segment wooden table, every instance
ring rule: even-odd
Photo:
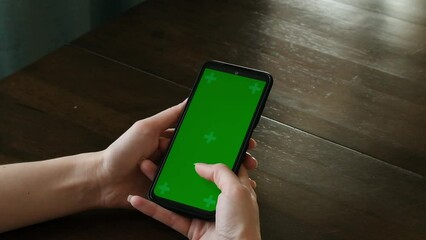
[[[119,18],[74,41],[0,82],[0,164],[33,161],[105,148],[136,120],[149,116],[184,99],[188,94],[200,67],[206,60],[215,59],[267,70],[275,77],[275,84],[261,120],[253,136],[260,144],[253,153],[259,160],[261,166],[250,174],[258,183],[258,191],[263,239],[426,239],[426,233],[426,50],[426,5],[424,1],[344,0],[306,0],[214,1],[150,0],[132,9]],[[178,239],[183,237],[167,227],[137,212],[122,210],[97,210],[46,222],[0,235],[1,239]]]

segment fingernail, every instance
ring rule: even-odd
[[[204,163],[194,163],[194,168],[196,168],[198,166],[203,166],[207,164]]]
[[[127,200],[129,203],[130,203],[133,196],[134,195],[128,195]]]
[[[255,168],[257,169],[259,164],[256,158],[253,157],[254,160],[256,164]]]

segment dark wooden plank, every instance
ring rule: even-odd
[[[214,5],[206,1],[163,1],[148,2],[129,12],[128,16],[91,33],[75,42],[95,50],[100,47],[102,53],[115,52],[108,55],[118,60],[120,56],[128,56],[126,60],[137,59],[124,53],[114,53],[120,49],[130,51],[146,51],[148,47],[159,51],[159,55],[150,57],[174,57],[178,56],[189,61],[193,56],[184,53],[194,47],[199,48],[198,54],[213,56],[219,52],[224,51],[239,55],[245,48],[225,49],[196,46],[205,43],[197,39],[204,37],[207,42],[230,43],[235,42],[255,48],[268,49],[269,40],[276,38],[329,55],[401,77],[420,81],[424,79],[423,67],[426,51],[424,44],[426,33],[425,27],[377,14],[344,4],[315,1],[278,1],[274,0],[252,1],[216,1]],[[168,49],[163,43],[169,37],[180,42],[174,43],[180,47],[173,52],[163,51]],[[143,30],[148,26],[155,27],[169,25],[168,31],[153,30],[149,31]],[[158,41],[144,41],[141,35],[153,35]],[[94,42],[95,47],[90,45],[90,38],[102,39],[102,43]],[[125,61],[134,66],[138,66],[137,61]],[[181,41],[178,37],[192,37],[185,41]],[[114,48],[105,52],[107,46]],[[137,38],[126,38],[130,35]],[[277,46],[271,50],[277,51]],[[196,29],[195,33],[190,29]]]
[[[311,0],[305,1],[289,0],[285,1],[273,0],[265,0],[261,1],[232,1],[238,7],[244,7],[251,18],[261,18],[269,24],[262,24],[262,32],[268,36],[282,39],[297,45],[302,46],[333,56],[397,76],[422,82],[425,75],[422,70],[425,66],[426,52],[425,46],[426,30],[424,26],[408,22],[348,5],[329,0],[315,1]]]
[[[426,207],[424,203],[426,199],[426,183],[424,177],[391,165],[300,131],[279,123],[263,118],[260,123],[254,135],[260,146],[252,153],[260,159],[259,169],[254,173],[254,178],[258,183],[257,189],[262,216],[261,220],[265,239],[352,239],[423,239],[426,234]],[[308,230],[306,235],[299,235],[304,229]],[[286,233],[296,234],[288,237]]]
[[[111,140],[115,139],[120,135],[135,121],[147,117],[183,100],[189,93],[189,89],[182,87],[145,73],[115,63],[103,58],[96,56],[78,48],[67,46],[58,50],[34,64],[11,76],[1,84],[0,91],[21,101],[31,108],[47,112],[88,129]]]
[[[426,26],[426,15],[424,14],[426,11],[426,2],[421,0],[389,0],[385,1],[381,0],[335,0],[338,2],[344,3],[353,6],[370,11],[393,17],[399,19],[412,23],[421,25]]]
[[[70,123],[41,110],[36,109],[22,101],[10,97],[2,93],[0,95],[0,164],[40,160],[85,152],[96,151],[103,149],[109,145],[111,140],[93,132],[90,130]],[[54,102],[54,99],[49,100]]]
[[[72,240],[79,239],[83,240],[104,239],[124,239],[128,240],[153,239],[186,239],[181,235],[167,227],[135,211],[121,210],[96,210],[54,220],[13,231],[0,235],[1,239],[7,240],[18,239],[29,239],[40,240],[55,239]]]
[[[396,165],[422,174],[426,174],[426,136],[422,133],[426,131],[426,86],[424,82],[425,54],[423,41],[426,36],[426,31],[424,27],[389,17],[382,16],[390,24],[404,30],[401,34],[391,27],[384,30],[377,14],[336,2],[337,9],[330,8],[325,2],[275,1],[216,1],[214,5],[206,2],[153,1],[145,3],[129,12],[126,16],[83,37],[73,43],[186,86],[192,86],[198,68],[205,60],[213,58],[269,70],[277,80],[264,115],[269,117]],[[374,20],[367,26],[363,23],[370,18]],[[353,22],[353,17],[359,17],[359,21]]]

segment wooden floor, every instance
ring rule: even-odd
[[[259,169],[251,172],[258,185],[257,189],[261,213],[262,236],[266,239],[426,239],[426,76],[426,2],[421,0],[249,0],[212,0],[149,0],[109,23],[61,48],[37,62],[0,82],[0,163],[32,161],[105,148],[136,120],[149,116],[184,99],[188,94],[200,67],[206,60],[215,59],[266,70],[274,76],[275,84],[254,137],[260,144],[253,153],[260,162]],[[0,239],[178,239],[184,237],[137,212],[117,210],[100,210],[75,215],[3,234]]]

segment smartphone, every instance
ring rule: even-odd
[[[217,199],[220,191],[215,184],[200,177],[195,170],[194,163],[223,163],[235,172],[237,172],[245,155],[251,135],[259,120],[273,82],[272,76],[266,72],[217,61],[209,61],[203,65],[178,124],[173,137],[148,194],[149,199],[168,209],[189,216],[209,220],[214,220]]]

